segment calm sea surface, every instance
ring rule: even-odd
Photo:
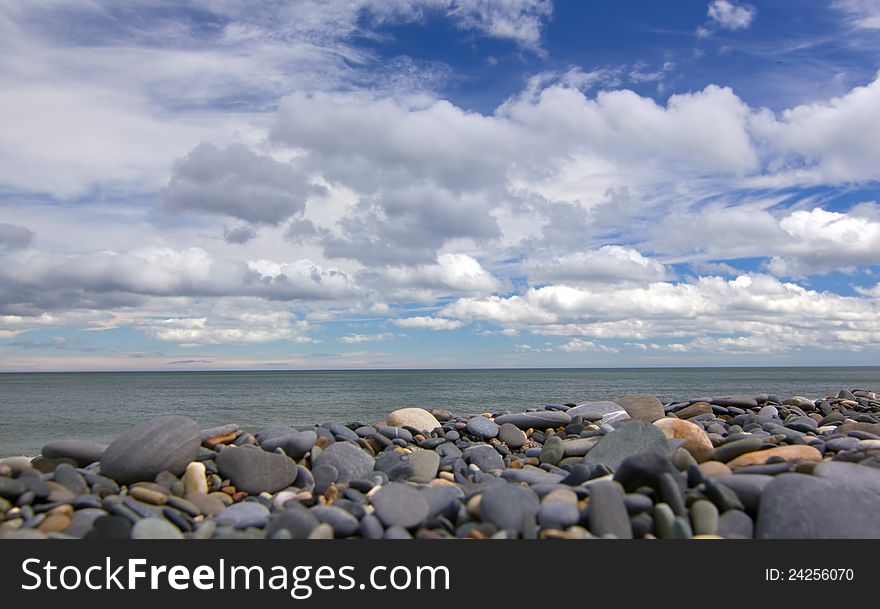
[[[107,442],[133,424],[163,414],[189,415],[205,427],[234,422],[253,432],[267,425],[317,423],[329,421],[373,423],[383,419],[390,410],[411,406],[442,406],[460,414],[521,409],[535,404],[611,399],[625,393],[653,393],[665,402],[713,395],[771,393],[785,398],[795,394],[818,398],[845,388],[880,389],[880,367],[814,367],[806,368],[694,368],[351,371],[194,372],[0,374],[0,455],[36,454],[47,440],[69,437]]]

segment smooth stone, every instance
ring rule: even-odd
[[[564,455],[565,447],[562,439],[555,435],[546,439],[543,445],[539,458],[540,463],[554,465],[558,465]]]
[[[384,529],[380,521],[375,515],[369,514],[362,519],[359,526],[359,530],[363,538],[368,539],[382,539],[384,536]]]
[[[483,439],[488,439],[495,438],[499,433],[499,426],[494,422],[483,416],[476,416],[467,421],[466,428],[469,433]]]
[[[580,519],[580,511],[576,504],[565,502],[551,502],[540,506],[537,516],[538,522],[543,529],[565,529],[578,523]]]
[[[711,404],[727,407],[754,408],[758,406],[758,402],[754,396],[742,395],[736,395],[734,396],[724,396],[714,397],[708,400]]]
[[[818,477],[847,483],[870,490],[880,494],[880,469],[853,463],[838,461],[828,461],[819,463],[813,471],[813,475]]]
[[[696,402],[676,411],[675,414],[681,419],[689,419],[700,415],[709,414],[713,413],[712,405],[707,402]]]
[[[802,417],[798,417],[789,421],[784,424],[787,428],[804,433],[815,432],[817,431],[818,425],[816,421],[806,415]]]
[[[542,506],[557,502],[568,503],[576,506],[578,502],[578,495],[571,489],[563,487],[551,487],[553,489],[542,496],[540,501]]]
[[[430,480],[436,477],[441,461],[440,455],[433,451],[429,450],[415,450],[409,456],[409,461],[413,471],[412,477],[416,479],[425,480]]]
[[[339,476],[339,472],[334,466],[327,463],[324,463],[313,468],[311,472],[314,479],[314,491],[319,494],[324,494],[332,484],[336,482]]]
[[[375,461],[375,470],[383,472],[388,476],[389,480],[396,481],[409,480],[414,474],[414,468],[410,461],[410,456],[393,450],[391,451],[386,451],[378,455]]]
[[[520,449],[527,441],[527,436],[520,428],[510,423],[505,423],[499,426],[498,439],[508,445],[511,449],[516,450]]]
[[[764,465],[769,458],[778,457],[786,461],[796,461],[818,462],[822,460],[822,455],[818,450],[810,446],[804,445],[786,445],[743,454],[727,463],[731,470],[736,470],[740,468],[755,465]]]
[[[611,413],[620,411],[620,404],[610,401],[589,401],[581,403],[565,412],[572,417],[580,416],[587,420],[600,420],[603,416]]]
[[[843,452],[857,448],[860,443],[860,439],[850,436],[842,437],[830,439],[825,442],[826,451],[837,452]]]
[[[112,442],[103,453],[100,460],[101,473],[123,484],[152,480],[161,472],[166,470],[175,475],[180,475],[189,463],[195,460],[201,444],[201,432],[196,422],[189,418],[176,415],[167,415],[135,426]]]
[[[219,436],[223,436],[237,432],[241,429],[240,425],[233,423],[201,430],[201,440],[203,443],[211,439]]]
[[[45,457],[52,459],[57,459],[64,458],[71,459],[80,467],[84,467],[93,463],[100,461],[103,454],[107,448],[107,445],[98,443],[72,439],[62,439],[47,443],[41,450],[41,454]]]
[[[680,446],[671,453],[669,457],[671,461],[679,471],[687,471],[692,466],[699,465],[691,453],[681,446]]]
[[[661,430],[668,439],[675,440],[682,440],[681,446],[690,453],[698,463],[712,459],[715,449],[706,433],[699,425],[682,419],[666,418],[657,419],[653,424]]]
[[[264,527],[268,523],[270,515],[270,511],[264,504],[254,501],[246,501],[232,504],[216,517],[217,524],[223,526],[228,526],[238,529],[245,529],[249,527]]]
[[[614,474],[614,480],[620,483],[627,492],[632,492],[641,487],[645,486],[658,489],[661,477],[667,473],[677,477],[678,472],[667,456],[659,453],[649,452],[642,452],[627,458],[619,465]]]
[[[586,455],[600,440],[600,437],[592,437],[586,438],[567,439],[563,441],[563,457],[578,457]]]
[[[675,534],[675,515],[670,506],[664,503],[659,503],[655,505],[653,512],[653,518],[654,530],[657,537],[661,539],[667,539],[674,538]]]
[[[378,432],[387,438],[392,439],[401,439],[408,443],[413,442],[413,436],[410,431],[401,427],[383,426],[378,429]]]
[[[604,465],[614,470],[628,457],[637,454],[647,452],[654,452],[666,455],[669,451],[669,443],[663,432],[655,426],[644,421],[634,420],[625,423],[619,428],[606,436],[584,456],[584,464],[588,466]]]
[[[618,397],[615,401],[632,419],[651,423],[665,416],[663,405],[656,396],[648,394],[630,394]]]
[[[21,480],[11,478],[7,476],[0,476],[0,497],[11,500],[14,500],[27,491],[27,488]]]
[[[359,527],[359,522],[353,515],[338,507],[325,505],[319,505],[310,509],[309,512],[316,517],[319,522],[329,524],[333,529],[336,538],[345,538],[354,535],[357,531]]]
[[[334,466],[340,474],[336,482],[346,485],[350,480],[367,478],[374,468],[375,464],[375,459],[359,447],[347,442],[337,442],[320,451],[322,453],[313,459],[313,468],[322,464],[328,464]]]
[[[226,506],[221,500],[214,496],[200,493],[189,493],[184,496],[185,500],[192,504],[198,509],[200,513],[210,516],[217,516],[225,510]]]
[[[699,535],[714,535],[718,529],[719,512],[717,507],[710,501],[700,499],[691,504],[690,509],[690,515],[691,523],[694,534]]]
[[[468,448],[463,451],[463,455],[466,461],[470,464],[476,465],[481,471],[486,472],[494,470],[504,470],[504,462],[502,457],[492,446],[484,445],[477,445]]]
[[[725,443],[715,449],[713,460],[725,463],[734,459],[744,454],[754,452],[760,450],[764,442],[763,438],[757,437],[750,437]]]
[[[206,473],[206,469],[204,464],[200,462],[192,462],[187,466],[183,476],[184,494],[199,493],[206,495],[209,491]]]
[[[509,529],[522,534],[534,523],[539,509],[538,497],[531,490],[512,484],[496,484],[483,491],[479,506],[480,519],[494,525],[499,529]]]
[[[249,494],[254,495],[264,492],[274,493],[293,484],[297,478],[298,472],[296,463],[287,456],[275,453],[270,453],[252,446],[226,447],[221,451],[216,460],[217,467],[221,475],[229,479],[238,490],[242,490]]]
[[[420,408],[404,408],[393,411],[389,414],[386,420],[387,425],[399,427],[404,427],[408,426],[423,432],[429,432],[441,426],[440,422],[428,411]]]
[[[744,506],[736,493],[725,485],[717,482],[717,479],[707,479],[705,482],[705,494],[708,499],[717,506],[720,512],[723,513],[732,509],[745,510]]]
[[[496,424],[501,425],[509,423],[521,429],[528,429],[532,428],[541,430],[549,428],[553,428],[570,424],[572,420],[570,415],[564,412],[558,411],[537,411],[533,412],[527,412],[507,414],[495,418]]]
[[[757,474],[750,474],[739,473],[730,475],[719,476],[713,479],[735,493],[741,502],[745,510],[752,514],[756,514],[760,503],[760,499],[764,489],[773,480],[773,476]]]
[[[874,435],[880,436],[880,424],[876,423],[862,422],[847,422],[842,424],[838,428],[838,432],[845,435],[849,434],[852,431],[861,431],[873,434]]]
[[[263,445],[266,441],[291,435],[297,431],[293,428],[288,426],[270,426],[272,427],[265,428],[255,434],[254,438],[258,444]]]
[[[650,497],[639,493],[628,493],[623,496],[624,503],[629,514],[633,515],[645,512],[652,512],[654,504]]]
[[[566,477],[562,474],[558,474],[546,471],[542,469],[531,466],[527,466],[521,469],[505,469],[501,474],[504,479],[515,482],[521,482],[529,485],[548,484],[554,484],[559,483]]]
[[[105,510],[98,508],[84,508],[75,511],[69,525],[65,530],[65,533],[77,538],[83,538],[92,528],[96,519],[107,514]]]
[[[120,516],[110,515],[97,517],[94,521],[91,529],[84,537],[88,539],[128,539],[132,528],[132,522],[128,519]]]
[[[68,514],[49,514],[38,524],[36,529],[44,533],[59,533],[65,531],[71,523],[71,516]]]
[[[332,434],[338,439],[356,442],[359,438],[356,432],[342,424],[334,423],[329,428]]]
[[[835,480],[795,473],[786,473],[778,476],[766,486],[762,495],[756,526],[756,538],[825,539],[880,539],[880,520],[877,516],[878,497],[875,491]]]
[[[429,505],[426,499],[418,490],[404,484],[392,482],[382,487],[370,497],[370,501],[375,508],[375,513],[386,527],[397,526],[405,528],[410,528],[420,523],[429,515]]]
[[[321,524],[317,517],[309,510],[302,507],[297,504],[294,508],[286,509],[277,515],[273,516],[266,528],[266,535],[270,538],[274,537],[279,531],[286,530],[290,535],[290,539],[307,539],[316,527]]]
[[[130,535],[132,539],[183,539],[184,537],[181,531],[168,521],[160,518],[144,518],[135,523],[131,530]]]
[[[296,459],[300,459],[313,449],[318,439],[317,433],[313,430],[306,430],[304,431],[296,431],[292,433],[268,439],[261,443],[261,447],[265,450],[273,452],[279,447],[290,457]]]
[[[83,476],[72,466],[66,463],[62,463],[57,466],[52,475],[54,481],[60,484],[76,495],[89,494],[89,488]]]
[[[624,410],[620,410],[606,414],[598,422],[599,426],[610,425],[613,427],[623,422],[631,419],[630,415]]]
[[[633,539],[633,533],[628,511],[624,499],[624,495],[619,485],[610,481],[600,481],[590,486],[590,494],[588,514],[589,528],[592,533],[599,536],[612,535],[619,539]]]

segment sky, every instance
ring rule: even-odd
[[[491,0],[4,0],[0,6],[0,371],[687,366],[878,365],[880,353],[880,0],[698,0],[656,1]]]

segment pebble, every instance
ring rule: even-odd
[[[429,505],[426,499],[418,490],[404,484],[392,482],[380,488],[376,493],[371,496],[370,501],[375,508],[376,515],[386,527],[397,526],[405,528],[410,528],[420,523],[429,515]]]
[[[131,530],[130,535],[132,539],[183,539],[184,537],[179,529],[166,520],[159,518],[144,518],[135,523]]]
[[[610,401],[590,401],[581,403],[565,412],[572,417],[580,416],[589,421],[598,421],[605,415],[620,411],[621,407],[618,403]]]
[[[828,461],[818,464],[812,474],[820,478],[844,482],[873,491],[880,494],[880,469],[857,464],[837,461]]]
[[[669,452],[669,445],[666,437],[662,431],[652,424],[643,421],[633,420],[625,423],[619,428],[606,436],[593,448],[585,455],[584,462],[587,466],[604,465],[615,470],[627,457],[646,452],[654,452],[665,455]]]
[[[439,454],[431,450],[415,450],[409,457],[409,461],[413,471],[412,478],[425,481],[428,481],[436,477],[439,469],[441,459]]]
[[[429,432],[441,426],[440,422],[429,412],[420,408],[405,408],[391,412],[385,421],[388,425],[400,427],[411,427],[423,432]]]
[[[282,449],[287,456],[296,459],[300,459],[310,452],[315,445],[318,439],[317,433],[313,430],[305,430],[303,431],[296,431],[268,439],[261,443],[261,447],[265,450],[273,452],[278,448]]]
[[[266,527],[266,531],[267,537],[273,538],[279,531],[286,530],[292,539],[308,539],[315,528],[321,524],[317,517],[309,510],[297,504],[293,504],[293,506],[274,516]]]
[[[761,465],[765,463],[770,459],[777,457],[787,461],[807,461],[816,462],[821,461],[822,457],[821,453],[816,449],[810,446],[802,445],[787,445],[761,450],[740,455],[726,464],[733,470],[754,465]]]
[[[254,501],[246,501],[231,505],[228,507],[216,517],[217,524],[221,526],[228,526],[237,529],[245,529],[249,527],[263,527],[268,523],[270,515],[269,509],[261,503]]]
[[[329,464],[336,468],[339,474],[338,483],[347,484],[350,480],[366,478],[373,470],[375,465],[375,459],[355,444],[344,442],[338,442],[329,446],[313,459],[313,467],[323,464]]]
[[[505,423],[499,426],[498,439],[508,445],[511,449],[516,450],[520,449],[527,441],[527,435],[518,427],[510,423]]]
[[[539,503],[537,497],[532,491],[516,485],[504,483],[494,485],[483,491],[479,507],[479,514],[481,519],[491,523],[500,529],[510,529],[522,535],[528,527],[533,526],[539,509]]]
[[[694,502],[690,507],[690,512],[691,524],[694,534],[699,535],[713,535],[718,531],[719,512],[717,507],[712,502],[702,499]]]
[[[310,513],[314,515],[319,522],[328,524],[332,527],[335,537],[340,538],[350,537],[359,529],[359,521],[352,515],[339,507],[324,505],[319,505],[310,509]]]
[[[713,460],[725,463],[734,459],[743,454],[760,450],[764,443],[762,438],[758,437],[750,437],[723,444],[715,449]]]
[[[467,431],[472,435],[485,440],[497,437],[500,430],[499,426],[493,421],[483,416],[475,416],[468,420],[466,426]]]
[[[651,423],[665,416],[665,411],[661,402],[656,396],[648,394],[630,394],[619,397],[615,401],[632,419]]]
[[[660,429],[669,440],[682,440],[681,447],[688,451],[698,463],[711,459],[715,453],[715,449],[705,431],[698,425],[686,420],[670,418],[662,418],[655,421],[654,425]]]
[[[762,495],[756,525],[755,536],[759,538],[833,539],[880,539],[880,520],[876,513],[878,500],[876,492],[844,482],[796,473],[786,473],[778,476],[766,486]]]
[[[217,467],[222,476],[228,478],[237,489],[255,495],[264,492],[274,493],[293,484],[297,478],[298,470],[295,461],[284,455],[264,451],[259,448],[250,446],[241,447],[227,447],[222,450],[216,459]]]
[[[108,445],[103,444],[73,439],[62,439],[47,443],[41,450],[41,454],[45,457],[52,459],[72,459],[78,467],[85,467],[100,460]]]
[[[183,478],[184,492],[186,494],[196,493],[207,494],[209,491],[206,474],[206,469],[203,463],[199,462],[192,462],[187,465]]]
[[[597,536],[613,535],[619,539],[632,539],[633,535],[628,512],[621,487],[616,483],[609,481],[600,481],[590,486],[590,494],[588,518],[590,531]]]
[[[463,453],[463,456],[468,463],[475,465],[482,471],[485,472],[504,469],[504,462],[501,456],[492,446],[484,445],[478,445],[467,448]]]
[[[507,423],[511,424],[521,429],[545,429],[568,425],[572,422],[571,416],[564,412],[558,411],[537,411],[533,412],[529,412],[505,414],[495,418],[495,422],[499,425],[503,425]]]
[[[195,459],[201,443],[201,432],[196,422],[189,418],[175,415],[161,417],[136,425],[113,441],[103,453],[100,459],[100,466],[102,474],[124,484],[140,481],[152,480],[161,472],[166,470],[176,475],[181,474],[189,463]]]
[[[552,465],[558,465],[565,453],[565,447],[562,439],[555,435],[546,439],[542,448],[539,459],[540,463],[544,463]]]

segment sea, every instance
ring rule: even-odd
[[[783,398],[795,395],[817,398],[837,393],[841,389],[880,389],[880,367],[732,367],[664,368],[425,370],[267,371],[23,373],[0,373],[0,456],[39,454],[41,447],[51,439],[74,438],[107,443],[134,424],[160,415],[179,414],[193,418],[204,428],[233,422],[252,432],[268,426],[337,422],[377,423],[391,411],[403,407],[444,407],[456,414],[514,411],[542,404],[610,400],[627,393],[652,393],[667,402],[722,395],[767,393]]]

